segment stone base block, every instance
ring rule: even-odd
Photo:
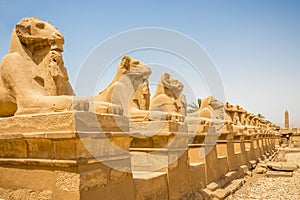
[[[0,166],[0,172],[1,176],[0,183],[0,198],[7,199],[64,199],[68,200],[85,199],[109,199],[113,196],[117,199],[133,199],[134,190],[132,176],[130,173],[119,171],[111,168],[101,163],[95,163],[93,164],[72,166],[66,167],[48,167],[36,165],[26,165]]]
[[[67,112],[65,113],[53,113],[37,115],[30,115],[5,118],[0,118],[0,199],[49,199],[80,200],[85,199],[89,200],[98,199],[125,199],[129,200],[134,199],[134,187],[131,169],[129,150],[131,139],[128,133],[129,129],[127,117],[122,116],[97,114],[88,112]]]
[[[276,177],[291,177],[293,176],[293,172],[289,172],[277,171],[268,171],[266,174],[266,176],[271,178]]]
[[[135,189],[135,200],[156,199],[169,199],[168,190],[168,183],[167,174],[164,172],[134,172],[133,174]]]

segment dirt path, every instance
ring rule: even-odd
[[[294,171],[294,175],[291,177],[281,177],[269,178],[264,175],[256,175],[248,179],[247,183],[239,190],[234,194],[226,198],[226,200],[251,200],[255,199],[264,200],[300,200],[300,169],[296,170],[298,171]],[[288,162],[295,162],[300,166],[300,152],[296,153],[287,153],[285,156]]]

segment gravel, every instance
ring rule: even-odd
[[[263,174],[259,174],[249,178],[246,183],[242,188],[232,195],[226,198],[226,200],[250,200],[256,199],[263,200],[267,199],[268,200],[300,200],[300,169],[294,171],[293,177],[280,177],[268,178]],[[300,167],[300,152],[298,153],[288,153],[284,156],[288,162],[296,162]]]

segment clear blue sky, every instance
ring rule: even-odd
[[[300,1],[294,0],[285,1],[267,0],[238,0],[216,1],[212,0],[202,1],[160,1],[156,0],[116,1],[34,1],[0,0],[0,57],[2,58],[8,51],[10,37],[13,27],[21,18],[29,16],[36,16],[45,21],[49,21],[59,29],[65,37],[64,56],[65,64],[68,69],[71,82],[73,85],[81,65],[90,52],[100,43],[109,37],[120,32],[135,28],[148,27],[160,27],[172,29],[188,35],[204,47],[215,63],[222,78],[225,90],[226,100],[234,104],[239,104],[252,113],[261,113],[276,124],[283,125],[284,110],[289,109],[291,126],[300,127],[300,95],[298,87],[300,86]],[[149,61],[150,52],[144,59],[143,54],[137,54],[137,59]],[[200,79],[198,83],[193,81],[191,87],[198,87],[203,84]],[[202,93],[197,94],[201,98],[209,94],[204,88]],[[107,76],[113,76],[113,72]]]

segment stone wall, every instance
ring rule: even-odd
[[[194,117],[187,117],[185,122],[164,121],[156,122],[129,122],[127,117],[82,112],[78,115],[71,112],[64,113],[31,115],[0,119],[1,130],[0,139],[0,198],[5,199],[154,199],[196,199],[209,198],[210,193],[207,187],[211,189],[212,184],[224,185],[244,175],[260,159],[266,159],[273,152],[278,141],[278,133],[272,127],[259,124],[255,126],[237,125],[230,123],[223,124],[221,128],[212,122],[204,123],[205,119]],[[91,116],[96,117],[96,125],[91,122]],[[97,130],[98,124],[104,124],[103,129]],[[114,149],[114,145],[123,150]],[[31,126],[38,123],[42,124],[39,126]]]
[[[128,153],[131,139],[128,133],[128,118],[122,116],[104,115],[86,112],[79,113],[67,112],[52,113],[37,115],[26,115],[15,117],[0,119],[1,132],[0,137],[0,199],[79,199],[134,199],[134,188],[132,174],[120,168],[130,168],[130,156]],[[99,130],[101,122],[106,121],[105,125]],[[117,145],[120,149],[113,148]],[[27,121],[31,123],[23,123]]]
[[[203,118],[195,117],[187,117],[184,123],[177,122],[177,125],[182,127],[187,126],[186,129],[181,129],[181,131],[169,129],[167,135],[165,131],[155,133],[155,136],[134,138],[130,150],[132,155],[131,160],[135,185],[139,185],[135,189],[135,199],[203,199],[218,198],[213,194],[217,188],[221,188],[242,177],[255,166],[258,161],[266,159],[275,152],[275,146],[279,144],[280,135],[276,130],[274,126],[265,120],[258,118],[256,123],[251,125],[245,123],[240,125],[240,121],[232,122],[225,122],[220,126],[216,123]],[[188,139],[189,143],[181,142],[184,146],[177,145],[176,148],[165,144],[158,144],[154,143],[156,137],[167,137],[166,141],[170,143],[174,139],[174,135],[183,138],[184,134]],[[165,160],[172,158],[176,149],[178,154],[176,161],[169,162]],[[168,190],[168,198],[160,198],[161,194],[157,191],[165,191]],[[144,188],[153,188],[157,188],[146,192]],[[167,179],[167,185],[162,181]],[[161,180],[160,184],[157,183],[158,179]],[[157,190],[159,184],[161,189]],[[183,130],[183,135],[180,134]]]

